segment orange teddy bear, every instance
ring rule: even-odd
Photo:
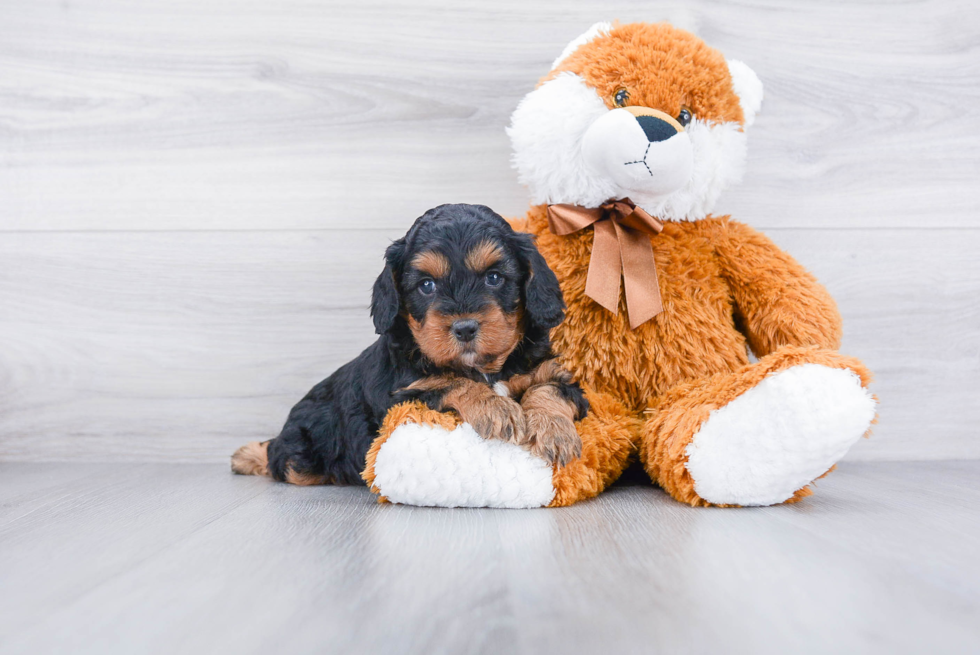
[[[695,36],[666,24],[613,25],[601,22],[568,45],[549,72],[515,110],[509,130],[514,164],[536,203],[514,227],[534,233],[540,251],[560,281],[568,308],[566,321],[552,331],[554,346],[564,364],[588,391],[592,411],[577,426],[584,446],[581,458],[554,470],[513,444],[483,441],[455,417],[410,404],[393,407],[369,455],[364,477],[382,499],[421,505],[526,507],[567,505],[600,493],[637,457],[653,481],[678,500],[693,505],[767,505],[795,501],[810,494],[808,484],[827,473],[875,421],[876,400],[867,389],[871,375],[858,360],[840,355],[841,320],[833,300],[811,274],[759,232],[726,216],[709,215],[721,190],[740,179],[746,152],[746,133],[762,103],[762,84],[747,65],[726,59]]]

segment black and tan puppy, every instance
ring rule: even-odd
[[[564,303],[558,282],[528,235],[515,232],[501,217],[485,206],[459,204],[438,206],[418,218],[406,236],[392,243],[385,253],[386,266],[374,285],[371,312],[379,339],[355,359],[315,386],[292,410],[280,435],[268,442],[246,444],[231,457],[235,473],[264,475],[295,484],[358,483],[367,452],[390,406],[407,399],[419,399],[435,410],[454,410],[483,437],[513,442],[552,462],[564,464],[581,453],[581,443],[572,423],[586,414],[589,406],[578,385],[555,363],[548,332],[564,318]]]

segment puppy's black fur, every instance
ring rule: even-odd
[[[438,206],[418,218],[406,236],[392,243],[385,253],[385,268],[374,283],[371,312],[379,339],[355,359],[315,386],[291,411],[280,435],[268,443],[268,475],[282,481],[295,474],[327,483],[359,483],[367,452],[390,406],[409,396],[398,391],[423,378],[449,373],[488,384],[529,372],[553,356],[548,332],[564,318],[564,303],[558,282],[528,235],[516,232],[501,217],[485,206],[459,204]],[[515,345],[494,360],[471,345],[439,333],[435,340],[460,355],[447,362],[445,352],[434,356],[413,336],[427,320],[430,329],[443,324],[451,331],[458,317],[471,318],[492,315],[516,320]],[[580,418],[589,407],[577,383],[560,384],[561,393],[575,405]],[[420,253],[433,253],[445,258],[437,261],[448,265],[444,276],[417,268]],[[466,256],[482,245],[495,253],[492,264],[482,271]],[[416,396],[437,409],[438,393]]]

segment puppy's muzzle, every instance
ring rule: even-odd
[[[583,138],[582,149],[584,159],[593,172],[613,182],[628,195],[629,191],[655,195],[666,195],[682,187],[689,181],[693,168],[693,150],[689,136],[677,120],[660,110],[644,107],[627,107],[612,110],[593,122]]]
[[[451,326],[451,332],[458,341],[462,343],[469,343],[475,339],[479,331],[480,325],[478,321],[474,319],[461,319],[453,322]]]

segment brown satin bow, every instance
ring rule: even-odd
[[[585,208],[577,205],[563,204],[549,205],[546,211],[551,232],[563,236],[594,225],[594,240],[586,283],[585,294],[614,314],[618,313],[620,277],[624,278],[626,299],[631,330],[662,312],[662,303],[652,245],[649,237],[662,231],[664,224],[626,198],[607,202],[598,208]]]

